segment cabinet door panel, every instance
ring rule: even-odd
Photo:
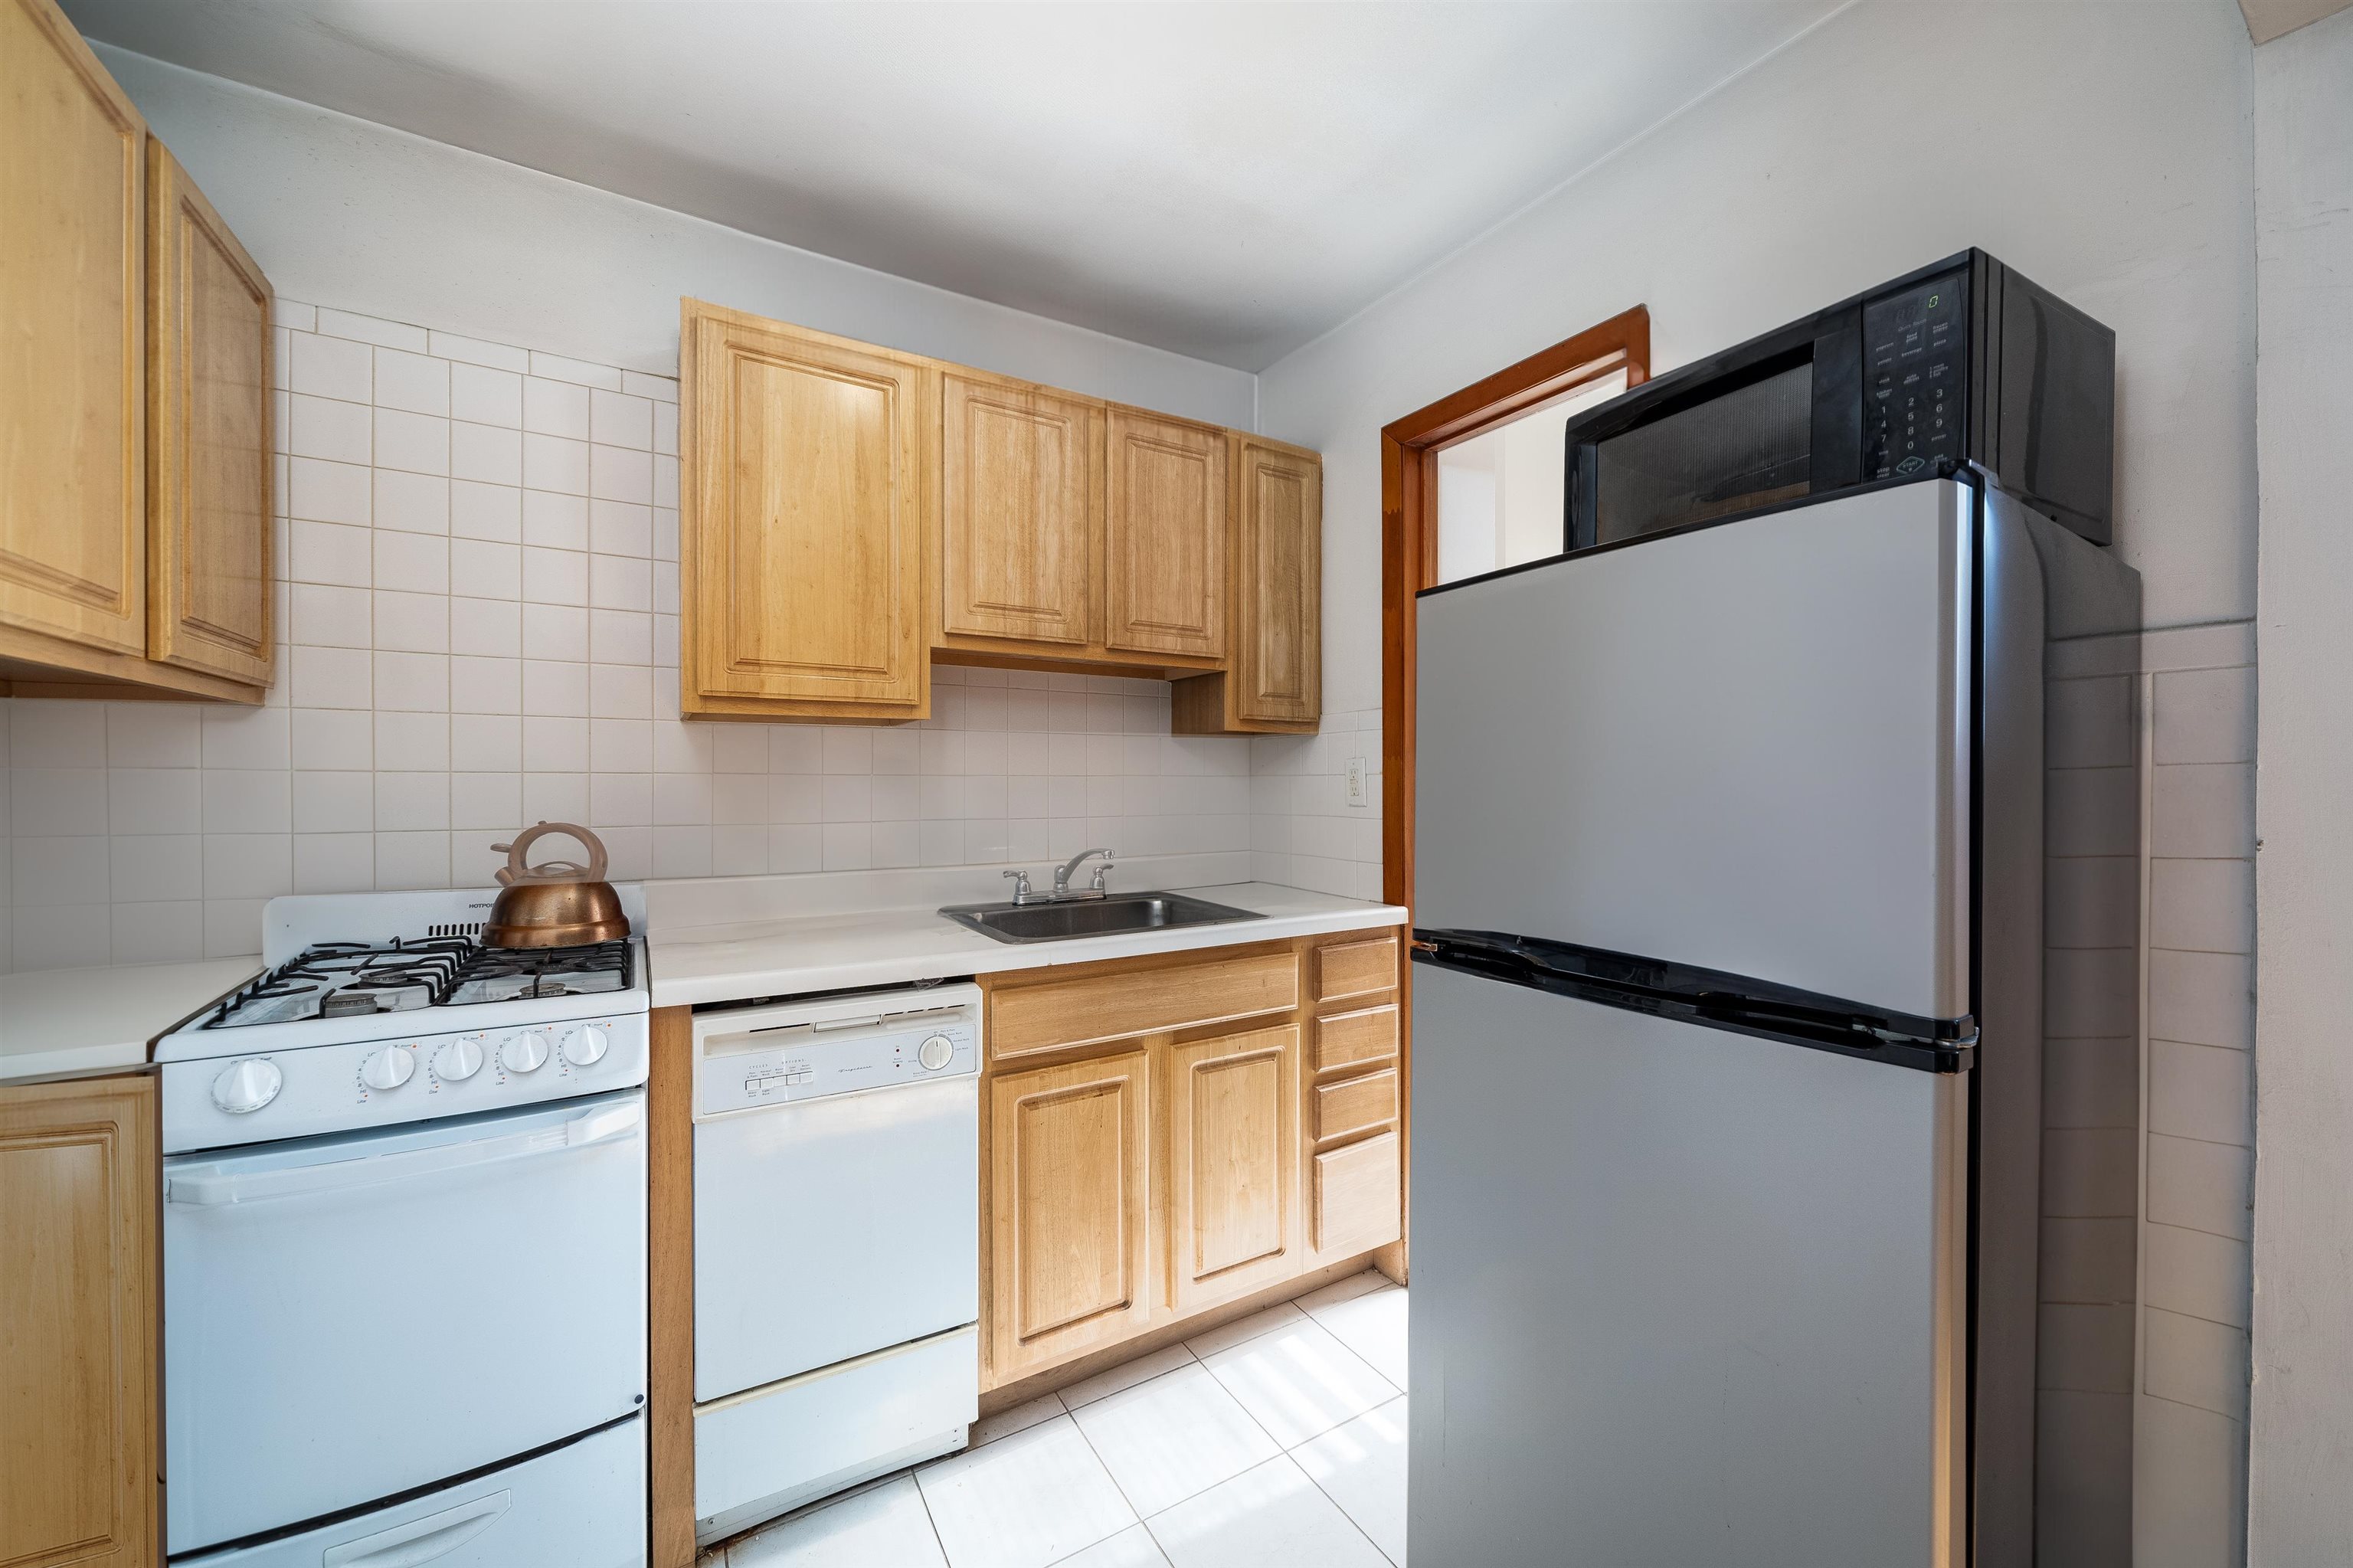
[[[1115,649],[1219,658],[1226,652],[1228,454],[1224,434],[1115,408],[1109,416],[1109,467],[1105,539],[1107,644]]]
[[[7,344],[0,357],[0,621],[90,646],[136,654],[146,650],[143,242],[146,136],[142,119],[50,0],[0,2],[0,312]]]
[[[149,433],[151,443],[149,657],[258,685],[268,685],[272,673],[271,288],[255,263],[163,144],[150,138]]]
[[[1103,412],[1089,401],[950,373],[944,382],[942,482],[944,628],[947,632],[1082,645],[1092,638],[1092,556],[1102,506]]]
[[[1398,1010],[1394,1003],[1322,1017],[1314,1022],[1317,1042],[1314,1069],[1322,1072],[1396,1056],[1398,1047]]]
[[[925,396],[930,371],[915,361],[689,302],[682,329],[691,346],[682,371],[682,443],[691,511],[682,519],[683,700],[689,711],[740,711],[744,700],[841,705],[842,716],[919,716],[928,694],[928,658],[923,620],[923,536],[930,488],[923,460],[936,405]]]
[[[0,1322],[7,1326],[0,1340],[0,1563],[142,1568],[161,1559],[155,1526],[158,1479],[155,1416],[156,1340],[157,1152],[153,1079],[141,1077],[0,1087]]]
[[[1315,976],[1315,997],[1322,1002],[1388,991],[1397,985],[1398,958],[1396,936],[1386,933],[1377,938],[1328,944],[1317,950]]]
[[[1361,1252],[1396,1241],[1399,1238],[1402,1199],[1399,1135],[1393,1130],[1314,1157],[1314,1246],[1328,1257]]]
[[[1398,1075],[1393,1066],[1355,1078],[1318,1086],[1314,1091],[1314,1138],[1320,1141],[1326,1141],[1382,1127],[1397,1118],[1398,1108]]]
[[[1167,1099],[1172,1304],[1181,1314],[1256,1288],[1296,1269],[1297,1073],[1299,1033],[1296,1025],[1287,1025],[1179,1045],[1170,1050],[1171,1081]]]
[[[1320,571],[1321,463],[1314,458],[1240,440],[1238,444],[1238,608],[1235,716],[1245,722],[1308,722],[1320,716]]]
[[[1140,1330],[1150,1316],[1149,1067],[1145,1053],[1131,1052],[1092,1061],[1007,1075],[990,1084],[991,1377],[997,1383]]]

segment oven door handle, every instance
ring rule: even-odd
[[[481,1533],[507,1511],[513,1499],[511,1489],[326,1550],[322,1560],[324,1568],[412,1568],[447,1555]]]
[[[264,1199],[301,1196],[375,1185],[417,1176],[485,1165],[608,1142],[636,1131],[642,1119],[642,1104],[634,1100],[588,1111],[560,1125],[507,1136],[312,1165],[238,1173],[218,1171],[167,1177],[165,1183],[166,1202],[192,1206],[221,1206]]]

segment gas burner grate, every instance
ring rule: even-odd
[[[201,1025],[207,1029],[286,1022],[307,1018],[346,1018],[491,1001],[524,1000],[623,991],[632,983],[633,953],[626,939],[570,948],[491,949],[468,938],[438,936],[379,944],[341,941],[319,943],[224,999]]]

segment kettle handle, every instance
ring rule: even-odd
[[[597,835],[586,827],[567,822],[543,821],[517,835],[512,842],[493,844],[492,850],[508,853],[508,863],[495,874],[500,885],[604,880],[608,863],[607,851]],[[550,834],[571,836],[586,848],[590,860],[586,866],[565,861],[549,861],[533,867],[526,863],[526,852],[539,838]]]

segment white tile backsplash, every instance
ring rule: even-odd
[[[1258,879],[1346,896],[1378,900],[1382,885],[1381,816],[1382,715],[1377,710],[1324,715],[1321,733],[1312,736],[1264,736],[1251,739],[1250,817],[1254,874]],[[1351,805],[1346,795],[1349,758],[1363,758],[1366,776],[1365,805]]]
[[[486,884],[501,860],[488,847],[538,818],[585,820],[607,840],[616,876],[702,875],[1040,860],[1103,843],[1132,855],[1282,848],[1260,874],[1346,893],[1377,894],[1378,827],[1353,837],[1329,824],[1259,835],[1250,739],[1172,737],[1167,684],[1151,680],[939,668],[933,720],[903,728],[683,723],[679,713],[676,382],[283,300],[276,312],[284,457],[280,682],[261,711],[172,704],[0,699],[0,969],[254,951],[261,901],[276,894]],[[1337,786],[1300,770],[1285,782],[1302,820],[1339,810]],[[1377,714],[1337,719],[1338,750],[1377,745]]]

